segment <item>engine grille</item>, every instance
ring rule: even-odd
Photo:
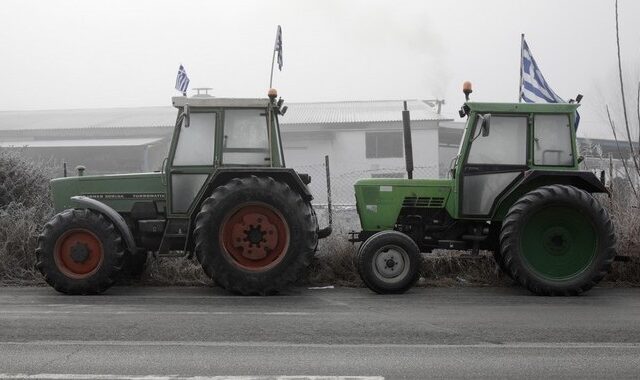
[[[444,205],[444,197],[405,197],[402,204],[403,207],[422,208],[442,208]]]

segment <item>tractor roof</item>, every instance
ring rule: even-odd
[[[467,102],[466,104],[472,111],[481,112],[493,112],[516,113],[573,113],[581,105],[577,103],[495,103],[473,102]]]
[[[269,98],[220,98],[200,95],[200,96],[187,97],[183,96],[177,96],[172,98],[173,107],[183,107],[186,103],[191,107],[201,107],[224,108],[266,108],[269,103]]]

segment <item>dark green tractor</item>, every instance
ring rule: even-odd
[[[468,118],[461,143],[449,179],[362,179],[355,184],[357,207],[362,229],[351,240],[363,242],[358,252],[358,266],[361,277],[372,290],[381,293],[401,293],[413,286],[418,279],[422,255],[435,249],[470,250],[476,254],[481,250],[492,250],[497,263],[504,272],[534,293],[542,295],[576,295],[588,290],[601,280],[608,271],[615,256],[615,237],[612,223],[607,212],[592,194],[608,192],[602,182],[591,172],[580,171],[575,132],[576,103],[557,104],[485,103],[466,102],[460,114]],[[409,169],[411,146],[405,132],[405,143]]]
[[[173,104],[179,111],[168,156],[159,172],[132,174],[72,177],[55,179],[50,183],[57,213],[45,226],[37,250],[37,267],[50,285],[60,292],[72,294],[94,294],[102,292],[114,284],[120,272],[140,273],[148,255],[170,256],[195,254],[206,273],[220,286],[239,294],[271,294],[295,282],[308,265],[316,249],[318,239],[330,235],[331,227],[320,229],[311,203],[312,197],[307,186],[311,178],[285,166],[278,119],[286,111],[274,90],[270,90],[268,99],[230,99],[199,95],[192,97],[173,97]]]

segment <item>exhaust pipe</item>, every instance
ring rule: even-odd
[[[413,179],[413,168],[414,170],[413,162],[412,143],[410,123],[410,112],[407,107],[407,101],[404,101],[404,110],[402,111],[403,129],[405,156],[406,168],[408,179]]]
[[[330,175],[329,156],[325,154],[325,162],[326,178],[327,192],[328,222],[328,226],[319,230],[318,233],[318,238],[321,239],[325,238],[331,235],[332,231],[333,218],[332,217],[332,201],[331,190]]]

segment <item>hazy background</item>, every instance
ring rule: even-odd
[[[608,137],[610,132],[602,117],[603,103],[618,104],[613,0],[569,1],[363,1],[299,1],[3,1],[0,10],[0,110],[20,110],[170,105],[178,64],[183,63],[191,79],[191,87],[214,87],[214,96],[259,97],[266,95],[276,24],[283,26],[284,68],[275,74],[274,85],[287,101],[445,98],[445,114],[453,116],[463,99],[460,89],[463,80],[474,82],[474,101],[517,101],[519,75],[520,33],[524,33],[547,81],[565,100],[584,93],[580,134],[589,137]],[[640,62],[640,1],[620,0],[621,33],[624,67],[628,74],[630,97],[635,98]]]

